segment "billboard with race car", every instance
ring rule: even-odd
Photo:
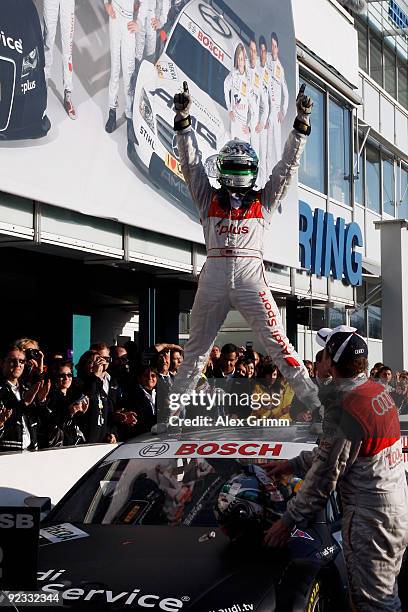
[[[296,47],[291,3],[277,0],[159,0],[107,0],[103,3],[68,0],[62,3],[55,0],[5,0],[0,26],[1,85],[0,96],[0,190],[54,205],[101,217],[116,219],[127,224],[202,243],[203,239],[198,212],[192,201],[182,174],[173,126],[173,97],[187,80],[192,97],[192,124],[202,156],[211,176],[211,160],[229,139],[237,137],[251,144],[260,159],[257,187],[262,189],[282,153],[282,147],[294,121],[296,89]],[[298,265],[298,209],[297,186],[293,184],[273,219],[273,230],[266,234],[265,255],[267,260],[284,265]],[[53,125],[47,136],[34,144],[29,138],[46,134],[50,126],[48,116]],[[37,130],[26,130],[37,122]],[[11,48],[6,41],[17,41]]]

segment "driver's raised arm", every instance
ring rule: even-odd
[[[186,81],[183,85],[183,92],[174,96],[174,108],[176,113],[174,122],[174,126],[177,136],[177,144],[179,152],[180,162],[183,175],[193,200],[199,209],[202,220],[205,216],[210,204],[212,189],[201,159],[201,153],[198,147],[195,133],[191,126],[190,108],[192,103],[188,88]]]
[[[261,198],[266,208],[271,212],[275,210],[285,195],[292,179],[299,166],[302,153],[306,142],[306,138],[310,133],[310,115],[312,110],[313,104],[310,98],[304,95],[304,85],[302,85],[298,95],[296,103],[298,113],[294,123],[294,127],[289,135],[285,145],[281,160],[275,165],[270,176],[261,193]]]

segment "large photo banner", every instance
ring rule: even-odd
[[[295,39],[291,1],[274,0],[109,0],[2,0],[0,23],[0,190],[83,213],[118,220],[124,223],[185,239],[204,242],[199,218],[182,176],[173,128],[173,97],[187,80],[193,100],[192,121],[204,162],[211,159],[229,139],[237,137],[250,143],[260,158],[257,187],[262,187],[281,156],[285,140],[293,124],[297,83]],[[265,260],[287,265],[298,266],[298,206],[297,187],[294,183],[274,216],[265,240]]]

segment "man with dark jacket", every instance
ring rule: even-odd
[[[31,450],[38,450],[37,434],[38,430],[38,417],[34,402],[36,397],[43,385],[41,381],[36,383],[30,388],[20,382],[24,369],[26,360],[24,351],[13,346],[6,351],[2,358],[2,371],[3,379],[0,389],[0,452]]]
[[[322,388],[321,398],[324,408],[323,432],[317,449],[303,452],[297,457],[288,461],[272,462],[268,470],[274,476],[292,473],[304,478],[304,482],[297,496],[290,501],[282,520],[276,522],[266,534],[265,543],[271,546],[281,546],[286,543],[294,526],[313,519],[320,508],[324,507],[330,494],[338,485],[343,507],[343,547],[347,568],[353,609],[363,612],[380,611],[399,612],[401,608],[396,582],[405,549],[408,543],[408,495],[400,435],[398,415],[394,402],[383,386],[367,378],[368,350],[366,342],[351,328],[343,327],[343,331],[330,334],[327,339],[323,359],[328,365],[333,378],[332,383]]]

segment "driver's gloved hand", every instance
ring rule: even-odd
[[[174,95],[174,109],[176,113],[174,123],[174,127],[175,131],[181,131],[189,127],[191,124],[190,110],[192,102],[190,94],[188,89],[188,85],[186,81],[183,84],[183,92]]]
[[[304,94],[305,88],[305,84],[301,85],[296,101],[297,112],[297,116],[294,123],[294,128],[299,132],[305,135],[309,135],[311,131],[310,118],[312,111],[313,106],[313,102],[310,97]]]

